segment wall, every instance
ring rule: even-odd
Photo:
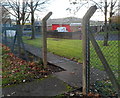
[[[70,26],[71,32],[75,32],[82,31],[80,30],[81,26]]]
[[[71,39],[80,39],[81,41],[82,37],[82,33],[80,32],[48,32],[47,35],[48,38],[58,38]]]

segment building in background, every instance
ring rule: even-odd
[[[52,29],[53,31],[58,29],[58,27],[65,27],[67,29],[65,31],[71,32],[70,25],[68,24],[52,24]]]
[[[80,23],[71,23],[70,26],[71,32],[79,32],[80,31],[81,33],[82,28],[82,24]]]
[[[53,31],[57,29],[57,27],[67,27],[65,28],[69,31],[67,32],[79,32],[82,30],[82,26],[81,22],[82,24],[82,19],[81,18],[71,17],[67,17],[65,18],[51,19],[48,20],[47,25],[47,30],[49,31]],[[100,31],[101,26],[105,25],[104,24],[104,22],[102,21],[94,21],[90,20],[90,26],[92,26],[92,28],[96,29],[93,31],[97,32],[95,31]]]
[[[31,29],[31,22],[29,21],[30,22],[26,22],[24,25],[24,33],[28,32],[32,32]],[[41,32],[41,25],[42,25],[40,21],[35,21],[34,25],[35,23],[35,31],[37,32]]]
[[[82,19],[74,17],[67,17],[65,18],[51,19],[48,20],[47,30],[50,31],[54,31],[59,27],[65,27],[66,29],[66,31],[71,32],[75,32],[79,31],[79,30],[81,26],[82,25],[78,25],[81,24]],[[70,24],[74,23],[72,24],[76,23],[76,25],[74,25],[74,26]]]
[[[116,16],[112,16],[111,19],[112,24],[113,23],[120,24],[120,15]]]

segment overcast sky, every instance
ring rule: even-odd
[[[70,13],[67,11],[65,10],[69,7],[71,7],[70,2],[69,4],[69,0],[53,0],[53,1],[49,6],[47,10],[48,11],[42,12],[42,16],[40,16],[38,15],[39,18],[42,18],[50,11],[54,12],[53,13],[51,17],[49,18],[59,18],[70,17],[74,17],[72,16],[76,17],[81,18],[84,16],[88,9],[91,5],[92,4],[87,4],[85,8],[84,5],[75,15]],[[99,12],[98,9],[91,19],[92,20],[100,21],[104,21],[104,14],[101,12]],[[97,2],[101,1],[103,0],[94,0]],[[108,2],[111,0],[107,0]],[[73,6],[72,6],[73,8],[75,7]]]
[[[52,14],[51,18],[59,18],[70,17],[74,17],[72,16],[76,17],[81,18],[84,16],[88,9],[91,5],[89,4],[85,5],[88,7],[83,7],[79,10],[80,11],[76,13],[76,15],[70,13],[66,10],[68,7],[72,7],[71,6],[69,2],[69,0],[52,0],[55,1],[51,3],[48,8],[47,11],[41,13],[44,15],[40,16],[38,15],[39,18],[43,18],[45,14],[46,15],[49,11],[52,11],[53,12],[53,16]],[[104,20],[104,16],[102,12],[100,12],[96,11],[96,12],[91,19],[91,20],[102,21]],[[96,2],[98,1],[96,0],[95,0]]]
[[[49,17],[53,19],[54,18],[58,18],[71,17],[75,17],[82,18],[90,7],[91,6],[90,2],[89,4],[86,4],[86,8],[84,5],[76,14],[71,14],[70,12],[65,9],[70,8],[74,9],[75,7],[76,6],[71,6],[69,2],[69,0],[51,0],[51,1],[44,12],[38,12],[40,13],[36,12],[36,18],[41,19],[50,11],[54,12],[53,13],[51,17]],[[100,12],[100,10],[97,10],[91,18],[91,20],[102,21],[104,21],[104,16],[103,12]],[[105,1],[103,0],[93,0],[96,2]],[[107,0],[109,2],[112,0]],[[86,0],[82,0],[85,1],[86,1]],[[19,0],[21,1],[23,0]],[[74,1],[76,0],[72,0]],[[88,1],[90,0],[87,0]]]

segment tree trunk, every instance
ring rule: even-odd
[[[112,25],[111,27],[112,22],[111,19],[114,14],[114,11],[113,10],[115,6],[116,2],[113,2],[113,0],[111,0],[110,12],[109,15],[110,15],[109,22],[109,29],[112,30]]]
[[[32,14],[31,20],[31,24],[32,32],[31,39],[35,39],[35,31],[34,18],[34,14]]]
[[[17,45],[19,57],[21,56],[21,52],[20,41],[20,33],[22,32],[19,31],[20,23],[20,19],[18,18],[17,22],[17,26],[16,35]]]
[[[107,24],[107,0],[105,0],[105,22],[104,26],[105,24],[104,33],[105,31],[104,40],[104,44],[102,45],[107,46],[108,46],[108,37]]]
[[[21,32],[19,30],[20,24],[21,26],[20,21],[20,8],[19,5],[17,11],[18,15],[17,20],[17,24],[16,37],[18,48],[18,53],[20,57],[21,55],[21,51],[20,42],[20,38],[19,40],[20,34]]]
[[[32,1],[31,4],[31,26],[32,32],[31,39],[35,39],[35,28],[34,21],[35,23],[34,16],[33,3]]]

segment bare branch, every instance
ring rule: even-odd
[[[34,7],[33,5],[33,10],[35,11],[38,6],[39,0],[35,5]]]
[[[10,9],[11,7],[16,15],[18,13],[16,11],[17,7],[15,5],[17,4],[11,1],[13,4],[11,4],[9,0],[7,0],[10,7]]]
[[[115,6],[118,0],[116,0],[113,4],[113,6]]]
[[[25,20],[26,22],[29,17],[30,15],[30,12],[27,17],[26,16]]]
[[[15,17],[17,17],[17,15],[15,15],[6,8],[4,7],[9,13]]]

